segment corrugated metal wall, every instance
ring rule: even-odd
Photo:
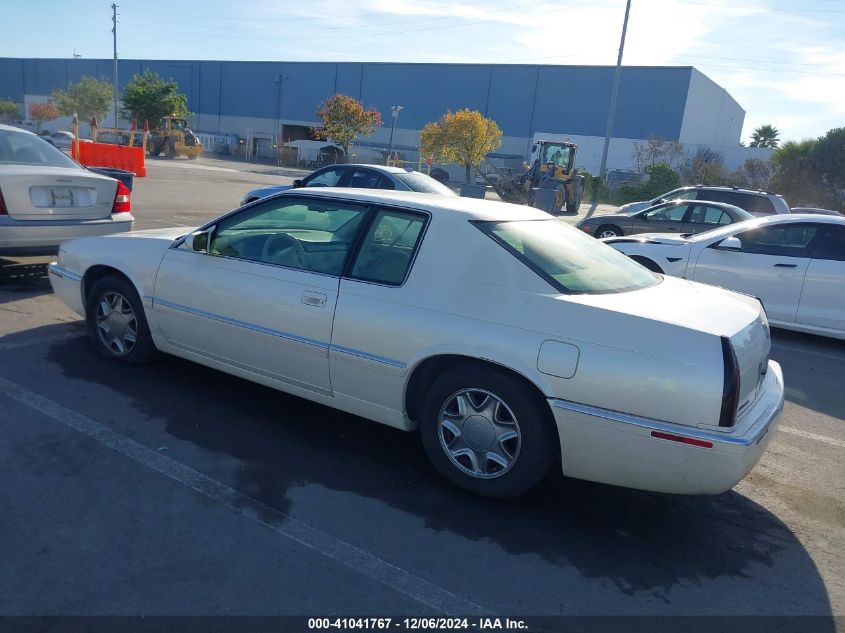
[[[121,88],[136,73],[148,68],[166,78],[174,78],[188,98],[189,109],[208,121],[216,117],[243,117],[279,121],[314,122],[317,104],[338,91],[349,94],[380,110],[388,120],[391,105],[402,104],[401,127],[415,130],[440,117],[445,111],[466,108],[477,109],[499,122],[505,136],[531,138],[534,132],[558,130],[568,134],[603,136],[614,68],[610,67],[511,65],[364,63],[174,61],[121,60],[119,68]],[[673,140],[679,139],[692,70],[688,67],[627,67],[623,69],[613,137],[644,138],[654,134]],[[46,95],[85,75],[111,79],[113,61],[80,59],[1,59],[0,64],[0,97],[22,102],[24,95]]]

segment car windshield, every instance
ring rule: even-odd
[[[56,147],[35,135],[29,133],[6,130],[0,130],[0,164],[38,165],[53,167],[64,167],[81,169],[78,164]]]
[[[488,222],[475,223],[479,228],[562,292],[581,294],[597,294],[629,291],[648,287],[660,282],[661,278],[614,249],[566,224],[559,219],[544,220]]]
[[[418,172],[394,174],[396,178],[406,185],[413,191],[427,193],[435,193],[443,195],[455,196],[454,192],[444,185],[432,178]]]
[[[704,239],[708,239],[717,238],[721,236],[728,236],[738,231],[738,229],[744,229],[752,228],[761,223],[764,218],[755,218],[722,226],[712,229],[698,232],[690,237],[690,241],[698,241]]]

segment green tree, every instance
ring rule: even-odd
[[[768,124],[758,126],[751,135],[750,147],[769,148],[777,148],[779,144],[779,130],[773,126]]]
[[[645,171],[649,179],[638,185],[621,185],[619,194],[621,204],[634,201],[649,200],[659,195],[679,187],[681,183],[679,174],[669,165],[665,163],[659,163],[645,167]]]
[[[0,100],[0,121],[4,121],[7,122],[15,119],[19,117],[19,110],[17,104],[10,98],[4,100]]]
[[[470,182],[471,168],[479,166],[483,158],[501,145],[502,131],[494,120],[486,118],[478,111],[465,109],[455,112],[446,112],[439,121],[426,124],[420,133],[420,151],[422,155],[434,155],[439,160],[446,163],[454,162],[463,165],[466,171],[466,183]]]
[[[60,113],[67,116],[77,113],[79,118],[80,122],[89,122],[93,116],[99,121],[104,119],[110,108],[113,97],[113,86],[108,80],[98,80],[89,76],[83,76],[78,83],[69,83],[66,91],[57,90],[53,92],[52,99]]]
[[[828,200],[828,189],[825,184],[822,175],[813,158],[814,151],[817,145],[818,140],[805,140],[799,142],[789,141],[775,151],[771,159],[774,171],[771,181],[771,187],[778,193],[784,196],[791,206],[805,206],[824,205]]]
[[[60,114],[57,108],[54,104],[49,102],[45,103],[34,103],[29,105],[29,112],[30,118],[36,122],[37,127],[37,131],[40,131],[41,125],[44,121],[50,121],[58,118]]]
[[[811,158],[819,171],[825,184],[833,190],[838,190],[841,194],[845,194],[845,127],[831,129],[825,136],[818,139],[811,152]]]
[[[361,102],[347,95],[341,94],[336,94],[321,104],[316,114],[322,122],[322,127],[313,129],[311,134],[316,138],[323,140],[330,140],[343,148],[344,155],[348,156],[349,148],[356,138],[372,134],[374,130],[382,125],[381,114],[374,108],[366,110]]]
[[[156,127],[163,116],[175,116],[183,118],[189,115],[186,95],[178,92],[178,83],[172,79],[166,80],[147,68],[142,74],[135,74],[130,82],[126,85],[122,94],[123,115],[128,118],[137,120],[139,127],[143,125],[145,119],[149,121],[151,127]]]

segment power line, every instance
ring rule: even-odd
[[[795,8],[766,7],[756,6],[719,5],[701,2],[697,2],[690,0],[674,0],[680,4],[695,5],[723,9],[753,10],[767,12],[797,12],[820,13],[845,13],[845,9],[817,9]]]
[[[361,27],[345,27],[356,31],[355,33],[336,35],[312,35],[294,36],[282,35],[278,36],[240,35],[234,35],[230,32],[224,34],[220,34],[198,31],[156,29],[156,32],[163,32],[190,35],[196,35],[213,38],[263,40],[286,40],[340,39],[398,35],[412,33],[442,30],[456,28],[467,28],[483,24],[496,22],[496,20],[479,18],[473,23],[468,24],[464,22],[448,25],[428,27],[395,31],[371,32],[367,31],[361,32]],[[536,11],[531,15],[539,15],[583,8],[606,3],[613,0],[598,0],[596,1],[560,7],[553,7],[546,10]],[[520,9],[533,6],[549,4],[546,1],[535,1],[492,11],[486,13],[498,13]],[[461,16],[450,16],[442,18],[432,18],[426,21],[445,19],[453,20]],[[381,28],[386,25],[372,25],[372,28]]]

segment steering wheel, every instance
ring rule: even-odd
[[[269,236],[263,245],[262,256],[262,260],[272,263],[306,269],[310,269],[310,264],[308,255],[300,241],[293,236],[287,233],[278,233]]]

